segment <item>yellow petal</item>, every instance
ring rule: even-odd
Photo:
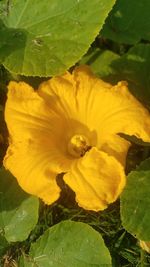
[[[45,138],[56,141],[60,140],[61,145],[61,134],[64,130],[64,124],[65,124],[64,120],[57,115],[50,107],[46,105],[45,101],[34,91],[32,87],[27,84],[23,82],[15,83],[17,82],[10,82],[8,88],[8,96],[6,104],[5,113],[5,118],[9,132],[12,138],[18,141],[20,140],[31,138],[35,138],[38,140],[40,136],[45,136]]]
[[[105,152],[109,155],[115,157],[124,167],[126,163],[126,158],[128,150],[131,144],[129,142],[117,135],[109,135],[107,136],[105,142],[104,140],[102,145],[101,143],[101,147],[100,149]]]
[[[91,130],[87,122],[87,119],[89,114],[87,110],[87,103],[91,88],[83,88],[87,90],[80,91],[80,88],[73,74],[67,73],[61,76],[55,77],[41,84],[37,92],[45,101],[50,108],[57,114],[61,117],[65,119],[66,125],[65,130],[65,134],[64,139],[65,137],[68,143],[71,137],[77,134],[83,135],[87,136],[89,140],[90,138],[91,145],[96,145],[96,141],[97,137],[96,134],[95,129]],[[89,68],[83,68],[87,71],[89,71]]]
[[[93,148],[88,152],[86,153],[84,157],[77,160],[73,163],[69,172],[64,175],[64,180],[71,188],[76,194],[76,200],[80,206],[85,209],[92,210],[96,211],[105,209],[108,205],[110,203],[114,202],[118,197],[124,188],[126,179],[125,178],[124,170],[122,166],[115,158],[108,155],[104,152],[99,151],[95,148]]]
[[[81,66],[75,69],[71,75],[69,72],[61,76],[55,77],[41,84],[38,90],[39,95],[43,97],[49,104],[52,108],[54,110],[63,116],[76,120],[86,125],[86,126],[90,126],[89,123],[89,118],[93,118],[95,110],[93,109],[95,105],[95,101],[97,101],[97,97],[99,93],[96,86],[97,81],[101,87],[107,89],[111,87],[110,85],[95,77],[87,66]],[[100,105],[101,99],[98,99]],[[94,116],[94,120],[96,119]]]
[[[106,83],[90,74],[84,67],[80,67],[75,69],[74,74],[74,79],[76,80],[76,84],[78,84],[78,94],[83,101],[81,101],[81,105],[83,104],[84,108],[87,112],[87,125],[93,130],[95,129],[97,133],[98,145],[104,144],[108,135],[123,133],[130,135],[134,135],[138,138],[140,138],[147,142],[150,142],[150,114],[143,106],[128,90],[126,82],[120,82],[115,86],[111,86],[110,84]]]
[[[52,108],[62,116],[79,122],[88,127],[89,131],[96,133],[97,144],[94,144],[100,148],[105,142],[109,135],[124,133],[130,135],[134,135],[138,138],[140,138],[147,142],[150,142],[150,114],[134,96],[129,92],[126,82],[119,82],[115,87],[105,82],[93,75],[87,66],[80,66],[74,70],[72,74],[68,73],[62,76],[53,78],[50,80],[41,84],[38,92]]]
[[[6,155],[4,159],[4,164],[6,168],[10,170],[17,179],[22,188],[26,191],[43,199],[46,203],[50,204],[58,198],[60,190],[55,181],[57,173],[65,172],[68,170],[72,161],[67,155],[65,143],[62,137],[64,132],[65,125],[65,121],[46,105],[45,101],[34,91],[32,87],[23,82],[18,83],[14,82],[11,82],[8,87],[8,97],[5,110],[5,118],[10,135],[9,140],[10,144]]]
[[[5,109],[5,118],[9,132],[10,136],[11,142],[17,143],[26,140],[36,140],[36,144],[41,144],[41,149],[44,150],[44,146],[49,148],[50,150],[54,148],[67,157],[65,138],[61,138],[64,136],[64,130],[66,127],[66,123],[64,117],[60,117],[55,111],[51,109],[51,106],[48,106],[45,102],[37,93],[32,87],[27,84],[23,82],[15,83],[17,82],[10,82],[8,88],[8,96]]]
[[[129,135],[134,135],[138,138],[142,139],[146,142],[150,142],[150,113],[142,105],[129,91],[127,87],[127,83],[125,82],[119,82],[116,86],[112,87],[109,94],[109,98],[107,95],[107,102],[103,96],[103,103],[102,107],[104,111],[104,105],[106,105],[105,111],[105,115],[104,115],[102,124],[103,126],[103,135],[105,131],[105,133],[114,134],[123,133]]]
[[[76,97],[75,99],[76,92],[76,88],[75,83],[73,79],[73,77],[68,71],[67,73],[61,76],[55,77],[47,81],[43,82],[40,86],[38,90],[39,95],[43,98],[48,105],[49,106],[51,106],[51,109],[61,116],[68,118],[73,118],[74,116],[77,120],[76,115]]]
[[[17,178],[18,182],[22,188],[27,192],[36,196],[40,197],[46,204],[50,204],[54,202],[54,201],[58,199],[60,190],[56,182],[56,174],[67,168],[66,158],[61,156],[59,152],[46,146],[46,144],[41,144],[35,142],[31,140],[27,140],[29,141],[24,141],[13,144],[10,144],[8,150],[4,159],[4,164],[5,168],[10,170],[15,177]],[[45,146],[43,150],[43,145]]]

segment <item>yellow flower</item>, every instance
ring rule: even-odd
[[[6,104],[5,117],[10,135],[10,144],[4,160],[5,167],[10,170],[17,179],[21,187],[26,191],[41,198],[45,203],[50,204],[57,200],[60,194],[60,189],[56,181],[57,174],[64,173],[63,179],[76,194],[76,200],[80,206],[86,209],[98,211],[105,209],[108,205],[116,200],[124,188],[126,180],[124,170],[124,166],[127,153],[130,143],[119,136],[118,133],[123,133],[141,138],[146,142],[150,142],[150,117],[148,111],[132,96],[128,90],[126,82],[119,82],[115,87],[95,77],[85,65],[74,70],[72,74],[68,72],[62,76],[53,78],[41,84],[37,91],[27,84],[23,82],[10,82],[8,89],[8,99]]]

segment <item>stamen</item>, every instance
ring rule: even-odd
[[[73,136],[72,137],[69,142],[68,145],[68,151],[70,155],[78,158],[79,157],[85,156],[83,155],[91,148],[88,138],[83,135],[79,134],[77,134]]]

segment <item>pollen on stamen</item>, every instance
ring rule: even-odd
[[[84,156],[85,153],[91,148],[90,143],[87,137],[81,134],[77,134],[73,136],[72,136],[70,140],[69,139],[68,148],[68,153],[72,156],[78,158]]]

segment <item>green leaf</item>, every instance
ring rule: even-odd
[[[134,171],[133,171],[128,175],[127,184],[121,196],[121,215],[122,223],[125,229],[139,239],[146,241],[150,241],[150,158],[146,160]]]
[[[0,35],[0,59],[3,62],[4,66],[12,72],[32,76],[51,76],[60,74],[73,65],[84,55],[99,32],[108,14],[116,0],[83,0],[61,0],[53,0],[49,1],[45,0],[39,0],[35,1],[29,0],[12,0],[8,6],[8,2],[2,1],[7,3],[1,7],[1,12]]]
[[[37,267],[35,262],[35,265],[33,261],[32,263],[32,261],[29,256],[28,258],[26,255],[22,255],[18,260],[18,267]],[[41,265],[40,267],[42,267]]]
[[[119,59],[120,58],[119,55],[116,54],[111,51],[107,50],[102,50],[98,48],[94,49],[92,49],[81,59],[80,64],[85,64],[90,65],[91,68],[94,73],[102,78],[105,78],[109,77],[109,78],[115,75],[116,72],[114,68],[112,66],[111,68],[111,63],[115,60]]]
[[[111,258],[109,253],[100,234],[86,224],[78,222],[68,221],[64,221],[52,227],[45,232],[42,237],[37,240],[35,244],[32,245],[30,250],[29,257],[24,259],[24,265],[21,266],[28,267],[32,266],[41,267],[96,267],[111,267]],[[33,265],[30,265],[32,261]]]
[[[150,6],[150,1],[148,0],[138,0],[140,1],[134,0],[130,1],[124,0],[117,0],[117,1],[112,11],[106,20],[106,22],[101,33],[103,37],[113,40],[117,42],[129,44],[134,44],[138,42],[142,39],[150,40],[150,18],[149,14]]]
[[[38,218],[38,212],[39,202],[36,197],[30,196],[23,191],[21,189],[18,185],[15,178],[7,171],[3,169],[0,169],[0,231],[9,243],[10,242],[22,241],[27,238],[31,231],[35,226],[37,222]]]
[[[118,133],[119,136],[123,138],[132,143],[142,146],[146,147],[150,147],[150,142],[144,142],[142,139],[138,138],[135,136],[134,135],[130,136],[126,134],[122,133]]]
[[[129,51],[121,57],[120,56],[108,50],[102,51],[98,49],[90,51],[81,61],[81,63],[85,63],[89,65],[96,74],[106,81],[110,82],[110,83],[114,84],[121,80],[125,80],[128,81],[130,91],[138,98],[146,104],[150,106],[150,48],[150,44],[139,44],[128,50]]]
[[[4,237],[4,235],[3,237],[0,233],[0,256],[2,256],[5,252],[8,246],[8,242],[7,241]]]
[[[130,88],[133,94],[137,97],[144,101],[148,104],[150,104],[150,44],[139,44],[130,49],[129,51],[120,58],[112,62],[111,66],[114,70],[115,73],[117,73],[118,80],[127,80],[129,83]]]

